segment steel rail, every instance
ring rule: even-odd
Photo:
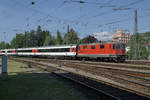
[[[105,95],[110,97],[111,98],[115,100],[122,100],[120,99],[119,98],[112,95],[103,91],[96,88],[88,85],[85,83],[74,79],[70,77],[68,77],[64,75],[59,74],[54,71],[52,73],[58,76],[60,76],[64,78],[72,81],[79,84],[84,86],[93,90],[101,93]]]
[[[107,66],[120,67],[124,67],[132,69],[139,69],[142,70],[140,69],[145,70],[149,70],[150,68],[148,65],[137,65],[122,63],[118,63],[104,62],[99,62],[93,61],[95,62],[90,61],[86,61],[72,60],[60,60],[54,59],[56,60],[51,59],[53,60],[48,59],[36,58],[38,62],[38,60],[41,61],[39,60],[43,61],[41,60],[46,61],[52,61],[56,62],[54,61],[58,62],[57,61],[61,62],[65,62],[78,63],[87,64],[98,65]]]

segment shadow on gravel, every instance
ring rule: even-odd
[[[100,95],[95,93],[94,92],[80,86],[64,79],[57,76],[53,74],[47,73],[34,73],[31,71],[32,72],[27,71],[29,72],[21,73],[14,73],[14,75],[10,75],[8,76],[8,80],[4,81],[0,80],[0,100],[104,100],[106,99],[102,99]]]
[[[107,93],[112,95],[117,98],[121,100],[149,100],[148,98],[134,94],[135,93],[127,92],[127,91],[112,87],[113,86],[106,85],[102,83],[94,81],[95,80],[85,78],[81,76],[70,73],[62,73],[59,75],[63,76],[72,77],[72,78],[81,82],[85,82],[84,83],[86,82],[86,84],[92,86],[97,89],[99,89]],[[88,87],[87,89],[82,86],[80,85],[81,86],[74,85],[74,86],[77,90],[82,91],[86,93],[87,93],[88,96],[91,97],[89,100],[113,100],[112,98],[108,97],[102,93],[99,93],[95,91],[95,95],[93,95],[92,91],[91,93],[92,89],[89,93]],[[95,99],[92,99],[92,97],[95,97]],[[82,89],[84,88],[84,90]]]

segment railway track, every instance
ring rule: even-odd
[[[150,66],[139,65],[138,67],[137,65],[123,64],[110,63],[100,62],[101,63],[97,62],[88,62],[90,61],[86,62],[81,61],[69,60],[58,60],[60,61],[56,60],[40,59],[36,59],[36,61],[40,61],[38,62],[42,61],[55,64],[57,63],[67,66],[71,67],[71,66],[75,68],[79,66],[79,68],[83,67],[84,70],[85,66],[87,69],[87,66],[89,70],[90,69],[92,68],[93,70],[97,69],[95,70],[104,70],[104,69],[109,71],[110,69],[110,72],[115,72],[116,74],[116,72],[120,74],[124,74],[132,76],[137,76],[143,78],[150,79]]]
[[[112,100],[121,100],[121,99],[108,93],[104,91],[99,89],[99,88],[93,86],[93,83],[83,77],[75,75],[76,74],[69,73],[69,74],[68,76],[68,72],[64,71],[53,71],[52,73],[56,75],[64,78],[72,81],[80,85],[84,86],[93,90],[99,93],[101,93],[107,97],[104,98],[103,96],[103,99]]]
[[[122,73],[123,69],[122,71],[118,71],[119,69],[116,71],[116,69],[104,68],[100,67],[100,68],[95,65],[91,66],[92,65],[82,64],[72,63],[71,65],[69,62],[69,64],[65,62],[65,64],[59,63],[62,61],[57,61],[52,63],[52,62],[45,61],[45,63],[42,59],[41,61],[38,59],[32,59],[32,61],[30,60],[24,60],[32,63],[36,63],[36,64],[49,67],[52,66],[58,69],[69,72],[80,75],[96,80],[96,81],[104,83],[110,85],[114,87],[121,88],[121,89],[129,91],[146,97],[150,98],[150,83],[146,83],[149,82],[149,79],[144,79],[146,78],[134,76],[135,71],[133,72],[128,73],[127,74],[128,70],[125,70],[126,73]],[[56,63],[56,62],[60,64],[59,65],[57,64]],[[150,74],[148,73],[147,73],[148,75]],[[143,72],[138,72],[141,73]]]
[[[107,72],[105,71],[112,72],[121,74],[125,74],[135,76],[139,76],[140,77],[149,79],[150,77],[150,71],[148,70],[137,70],[133,69],[123,68],[122,67],[120,68],[116,67],[118,68],[114,67],[109,66],[111,67],[106,66],[96,65],[81,64],[70,63],[65,63],[64,65],[69,67],[78,68],[84,70],[90,70],[94,72],[94,71],[103,72],[101,71]]]
[[[144,64],[145,65],[149,65],[150,67],[150,61],[144,60],[140,61],[142,60],[127,60],[126,63],[139,65],[140,63],[140,65]]]
[[[59,60],[59,63],[60,62],[64,62],[79,63],[86,64],[99,65],[106,66],[110,66],[114,68],[115,67],[129,68],[133,69],[146,70],[150,70],[150,66],[149,65],[139,64],[136,65],[132,63],[126,63],[128,62],[124,63],[118,63],[104,62],[99,62],[93,61],[95,62],[90,61],[86,61],[72,60]],[[39,58],[35,60],[40,61],[46,61],[56,63],[58,62],[58,60],[54,59],[45,59]],[[148,60],[147,62],[149,62]]]

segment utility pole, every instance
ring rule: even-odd
[[[68,44],[68,36],[70,31],[69,24],[67,27],[67,35],[66,39],[67,37],[66,44]]]
[[[3,41],[4,43],[4,47],[2,48],[6,49],[6,41],[5,43],[6,37],[6,32],[2,32],[4,33],[4,41]]]
[[[69,24],[67,27],[67,30],[68,34],[70,29],[69,28]]]
[[[135,59],[137,60],[139,57],[139,44],[138,39],[139,35],[138,37],[138,31],[137,18],[137,8],[134,12],[134,29],[135,41],[134,40],[135,44]]]

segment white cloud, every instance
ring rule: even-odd
[[[94,35],[94,37],[98,39],[99,41],[102,40],[100,41],[105,41],[112,40],[112,35],[107,32],[96,32],[92,34]]]

